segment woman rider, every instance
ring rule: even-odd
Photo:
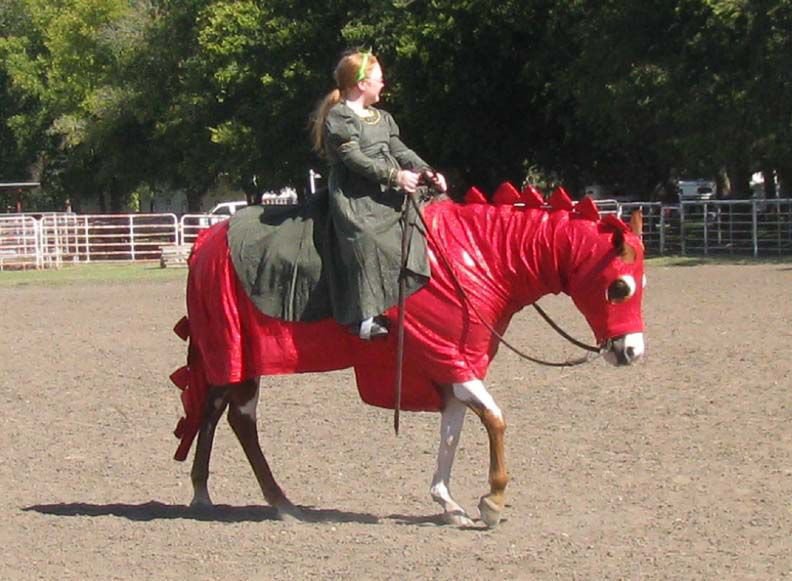
[[[405,193],[415,193],[422,172],[430,170],[430,166],[401,141],[398,127],[390,114],[372,106],[378,102],[384,83],[381,65],[371,52],[352,51],[344,54],[334,70],[336,86],[319,104],[312,120],[312,137],[314,149],[329,160],[330,168],[328,181],[329,195],[328,253],[325,260],[334,318],[366,339],[387,335],[387,321],[381,314],[398,301],[398,280],[401,264],[402,208],[406,202]],[[426,283],[430,274],[426,256],[425,238],[419,228],[411,228],[412,235],[407,258],[406,286],[408,295]],[[444,176],[433,173],[434,186],[441,191],[447,190]]]

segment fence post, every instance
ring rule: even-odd
[[[708,206],[707,202],[704,202],[703,207],[703,234],[704,252],[705,256],[709,254],[708,239]]]
[[[91,262],[90,241],[90,232],[87,215],[83,217],[85,240],[86,262]]]
[[[754,258],[758,256],[758,225],[757,204],[757,200],[753,199],[751,204],[752,208],[752,232],[753,254]]]
[[[680,229],[680,251],[682,256],[686,256],[685,230],[685,203],[680,201],[679,207]]]
[[[128,219],[130,236],[130,244],[131,260],[134,261],[136,256],[135,247],[135,236],[134,227],[133,216],[130,215]]]

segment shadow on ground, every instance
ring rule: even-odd
[[[275,509],[268,506],[241,506],[217,505],[210,507],[193,507],[185,505],[170,505],[155,501],[139,504],[124,504],[120,503],[102,504],[78,503],[41,504],[22,508],[23,511],[63,517],[88,516],[92,517],[113,516],[124,518],[133,521],[145,521],[183,519],[201,521],[233,523],[275,521],[280,520]],[[300,506],[300,510],[306,522],[358,523],[363,524],[379,524],[380,520],[377,516],[367,513],[360,513],[330,509],[320,509]]]

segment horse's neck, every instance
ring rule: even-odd
[[[462,266],[472,275],[466,277],[470,282],[469,292],[478,297],[496,318],[501,313],[513,312],[549,293],[559,293],[562,289],[562,277],[560,273],[556,239],[559,221],[543,210],[523,209],[501,206],[470,205],[456,208],[453,219],[446,220],[440,251],[462,257]]]
[[[518,262],[511,292],[521,300],[523,306],[534,302],[546,294],[557,294],[563,290],[563,258],[567,239],[565,235],[566,220],[559,220],[557,215],[538,209],[516,210],[510,222],[514,230],[513,234],[505,238],[507,243]]]

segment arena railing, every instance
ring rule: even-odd
[[[14,215],[0,215],[0,270],[30,267],[39,268],[43,267],[43,260],[40,251],[40,225],[34,216],[13,214]]]
[[[23,268],[59,268],[64,262],[75,263],[105,261],[127,262],[144,260],[156,261],[161,259],[163,247],[179,246],[187,252],[200,231],[229,217],[206,214],[187,214],[178,218],[173,214],[98,214],[48,213],[44,214],[14,214],[0,215],[0,270]],[[597,202],[603,213],[615,213],[626,220],[634,210],[642,209],[644,218],[644,241],[648,255],[717,256],[730,255],[753,256],[792,255],[792,199],[726,200],[686,201],[676,205],[645,202],[623,203],[610,200]]]

